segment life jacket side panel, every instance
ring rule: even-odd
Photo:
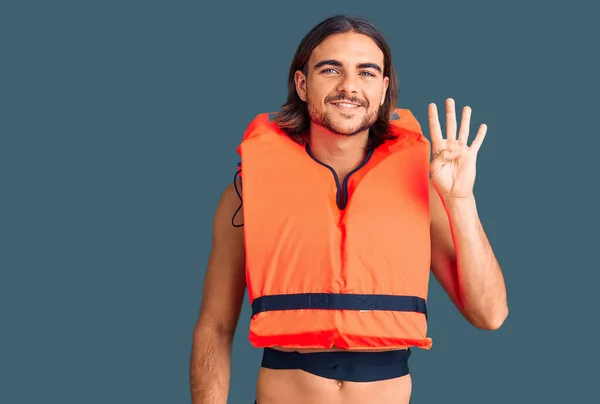
[[[354,179],[359,183],[352,186],[353,191],[346,210],[344,221],[342,278],[344,282],[343,293],[415,296],[427,300],[430,266],[429,161],[429,143],[409,141],[380,162],[376,161],[379,156],[373,155],[373,162],[377,166],[363,172],[363,176]],[[431,339],[427,338],[427,322],[424,313],[408,311],[357,311],[347,310],[336,313],[336,326],[344,331],[335,346],[348,347],[375,345],[380,346],[412,345],[427,349],[431,348]],[[374,330],[371,335],[365,330]]]
[[[429,147],[423,143],[415,143],[405,149],[395,152],[371,169],[367,166],[359,183],[354,185],[343,219],[343,271],[341,275],[345,279],[343,293],[379,293],[402,294],[427,298],[430,258],[429,165]]]
[[[258,137],[246,140],[241,147],[242,162],[244,171],[242,193],[243,197],[248,291],[250,302],[257,296],[286,293],[315,292],[338,292],[335,279],[339,277],[341,258],[337,249],[340,243],[340,232],[333,224],[337,222],[339,213],[335,205],[335,187],[322,168],[306,162],[310,158],[301,146],[279,135],[267,133]]]
[[[314,164],[302,146],[298,145],[288,138],[275,134],[272,125],[266,123],[262,128],[256,126],[239,148],[244,172],[243,179],[244,225],[246,249],[246,277],[250,304],[258,296],[312,292],[337,293],[336,282],[340,270],[341,258],[337,249],[341,242],[341,235],[334,223],[338,222],[340,213],[335,203],[336,186],[324,168]],[[249,342],[257,347],[277,345],[290,346],[319,347],[325,345],[332,346],[337,335],[330,312],[307,310],[294,310],[294,314],[287,312],[262,312],[253,317],[249,332]]]

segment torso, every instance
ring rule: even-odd
[[[412,380],[410,374],[390,379],[370,382],[355,382],[331,379],[315,375],[303,370],[291,369],[280,370],[261,367],[256,382],[256,404],[318,404],[322,403],[333,404],[410,404],[410,399],[412,392]],[[351,169],[332,164],[328,167],[334,170],[340,182],[347,176]],[[303,353],[330,351],[337,351],[341,349],[292,349],[274,348],[283,351],[295,351]],[[252,403],[253,399],[249,398],[248,403]],[[366,162],[371,156],[367,156]]]

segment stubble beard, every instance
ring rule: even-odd
[[[355,126],[349,128],[336,125],[331,118],[330,113],[323,111],[319,111],[307,96],[307,106],[308,112],[311,122],[324,128],[336,135],[349,137],[354,136],[370,128],[377,120],[379,109],[368,113],[368,104],[357,100],[351,99],[349,100],[345,97],[341,97],[337,96],[330,99],[326,99],[326,105],[333,101],[347,100],[362,105],[358,108],[365,108],[367,112],[363,117],[361,122]],[[346,119],[350,119],[353,117],[349,114],[344,114],[342,111],[341,116]]]

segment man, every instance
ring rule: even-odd
[[[395,109],[397,85],[388,45],[382,35],[366,20],[337,16],[322,21],[302,40],[290,69],[288,101],[277,115],[260,114],[249,126],[239,149],[242,159],[242,181],[236,181],[224,191],[215,215],[212,250],[208,264],[200,315],[195,328],[190,373],[193,404],[223,404],[227,402],[232,342],[246,286],[254,311],[249,335],[251,344],[265,349],[257,384],[257,404],[345,403],[410,403],[411,380],[407,364],[411,346],[429,349],[431,341],[426,335],[427,281],[430,269],[461,313],[476,327],[492,331],[500,327],[508,313],[503,275],[478,218],[473,189],[477,154],[487,130],[483,124],[471,144],[467,145],[471,109],[465,106],[458,134],[453,99],[446,101],[446,139],[442,137],[436,105],[429,104],[429,124],[433,157],[430,162],[429,145],[410,111]]]

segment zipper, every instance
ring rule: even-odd
[[[339,177],[336,172],[332,167],[327,164],[320,161],[313,155],[307,142],[305,149],[307,153],[314,161],[330,170],[335,180],[336,188],[336,203],[339,209],[343,211],[346,207],[348,202],[348,183],[350,176],[359,170],[368,162],[371,157],[373,153],[373,149],[370,149],[362,163],[348,173],[344,178],[343,182],[341,184]]]

